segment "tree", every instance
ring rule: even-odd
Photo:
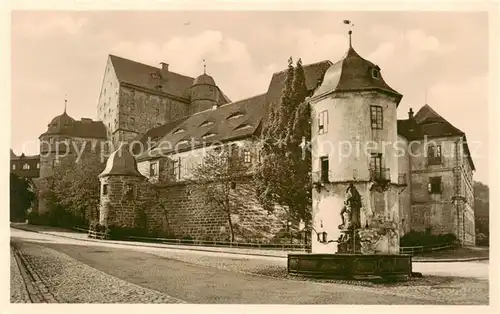
[[[27,216],[27,211],[35,200],[36,196],[32,189],[32,183],[28,179],[21,177],[14,173],[10,173],[10,221],[24,221]]]
[[[481,182],[476,181],[474,184],[474,210],[475,216],[476,238],[476,244],[481,245],[487,245],[489,236],[489,187]]]
[[[95,152],[86,152],[81,155],[79,160],[68,158],[63,159],[60,164],[55,167],[51,179],[50,190],[53,194],[53,202],[62,207],[83,222],[87,222],[97,217],[100,199],[100,182],[98,176],[104,169],[105,164],[102,162],[100,154]]]
[[[290,58],[286,78],[279,105],[275,108],[271,108],[270,118],[263,129],[261,141],[263,145],[261,153],[261,161],[258,166],[254,177],[259,200],[263,207],[269,210],[273,209],[275,204],[285,207],[288,211],[289,217],[296,220],[303,219],[307,224],[310,220],[311,188],[311,159],[309,147],[311,134],[310,127],[310,106],[305,100],[308,93],[305,83],[305,75],[300,58],[295,69]]]
[[[236,213],[238,209],[243,205],[243,200],[239,197],[236,188],[236,183],[249,174],[249,167],[244,161],[237,146],[232,145],[218,148],[208,151],[203,158],[203,162],[194,169],[192,179],[203,195],[208,204],[219,210],[225,214],[230,231],[230,241],[234,242],[235,238],[233,225],[231,215]]]

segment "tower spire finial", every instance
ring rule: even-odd
[[[427,105],[428,104],[427,99],[427,86],[425,89],[425,95],[424,93],[425,97],[424,95],[425,99],[424,97],[425,105]]]
[[[348,33],[349,39],[349,47],[352,48],[352,27],[355,25],[349,20],[344,20],[343,23],[350,26],[349,29]]]
[[[205,59],[201,59],[203,60],[204,74],[206,74],[206,60]]]
[[[65,93],[65,98],[64,103],[65,101],[64,108],[64,113],[66,113],[67,105],[67,96]]]

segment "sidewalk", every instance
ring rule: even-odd
[[[101,240],[88,238],[87,234],[70,230],[60,228],[25,224],[26,223],[11,223],[10,226],[17,229],[46,234],[54,236],[84,241],[103,243],[103,242],[129,246],[142,247],[162,248],[169,249],[184,250],[221,253],[269,257],[286,258],[288,254],[301,253],[296,251],[289,251],[248,249],[224,247],[215,247],[191,245],[186,244],[182,245],[125,241]],[[414,256],[412,259],[413,262],[421,263],[432,262],[461,262],[485,260],[490,258],[486,256],[460,257],[454,257],[449,254],[436,254],[436,256]]]

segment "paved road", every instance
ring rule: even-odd
[[[344,284],[282,279],[284,259],[214,253],[134,247],[124,247],[116,244],[88,242],[11,229],[11,241],[16,248],[36,270],[47,291],[59,302],[121,302],[148,303],[152,302],[171,303],[185,302],[194,303],[329,304],[487,304],[488,284],[485,280],[472,279],[454,280],[447,278],[414,284],[382,287],[358,286]],[[12,278],[11,286],[17,282]]]

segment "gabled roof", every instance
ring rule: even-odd
[[[208,146],[212,144],[250,137],[258,130],[262,119],[266,113],[266,94],[264,94],[227,104],[216,108],[197,113],[189,117],[170,124],[162,130],[158,130],[157,133],[165,132],[164,136],[160,139],[160,144],[149,152],[145,153],[138,157],[139,161],[159,155],[160,150],[163,154],[167,154],[192,149],[192,142],[194,139],[194,146]],[[235,118],[229,118],[237,112],[242,115]],[[175,132],[182,128],[185,132]],[[213,124],[207,124],[204,122],[213,122]]]
[[[426,104],[418,111],[414,118],[415,120],[420,126],[424,135],[427,135],[428,137],[449,136],[460,136],[465,134],[464,132],[454,126],[445,119],[431,108],[430,106]]]
[[[449,137],[456,136],[463,137],[464,152],[470,163],[472,169],[475,170],[475,167],[470,152],[464,132],[454,126],[440,115],[427,104],[422,107],[412,119],[402,120],[398,120],[398,133],[409,140],[420,140],[425,138],[423,137]]]
[[[195,78],[169,71],[166,75],[166,77],[162,77],[160,68],[155,67],[127,59],[114,55],[109,55],[112,64],[119,83],[126,83],[149,90],[158,92],[158,91],[189,100],[189,95],[188,90],[191,86]],[[157,87],[161,85],[161,89]]]
[[[350,46],[345,56],[339,61],[329,67],[324,76],[323,82],[319,88],[314,93],[313,97],[320,97],[328,93],[333,92],[357,91],[370,90],[379,90],[394,95],[398,98],[397,102],[401,101],[402,95],[389,86],[384,80],[380,72],[380,68],[373,63],[363,58]],[[377,77],[374,78],[373,71],[377,72]]]

